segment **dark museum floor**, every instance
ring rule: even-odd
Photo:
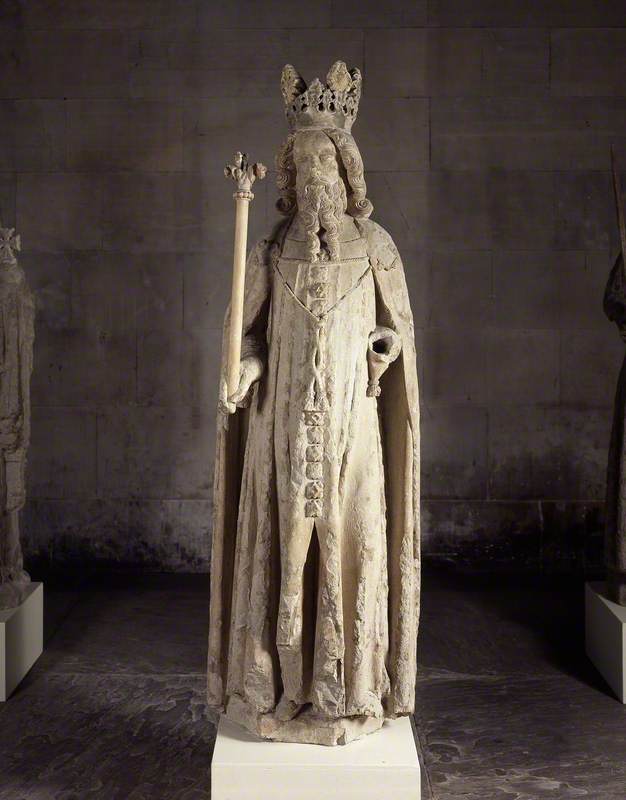
[[[12,698],[0,708],[0,800],[197,800],[210,797],[210,762],[214,733],[204,707],[204,665],[207,619],[207,579],[203,576],[128,576],[90,580],[89,586],[63,590],[47,585],[46,610],[47,645],[42,658]],[[476,800],[536,800],[542,798],[626,799],[626,708],[615,699],[583,655],[583,582],[570,580],[550,589],[545,581],[454,576],[430,569],[425,574],[416,721],[421,747],[424,798]]]

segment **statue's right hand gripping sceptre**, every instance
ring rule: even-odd
[[[236,152],[233,165],[227,165],[224,171],[225,176],[233,179],[238,186],[233,195],[236,210],[234,243],[233,272],[228,342],[226,387],[229,400],[237,391],[239,382],[243,317],[245,274],[248,216],[249,203],[254,197],[251,188],[255,180],[264,178],[267,170],[263,164],[259,163],[249,165],[246,153]]]

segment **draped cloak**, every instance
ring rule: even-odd
[[[609,579],[612,584],[616,579],[618,583],[626,584],[626,357],[619,375],[615,398],[613,421],[608,460],[605,524],[605,560],[609,573]],[[621,327],[626,326],[626,282],[623,265],[623,255],[616,260],[609,277],[604,296],[604,309],[607,317]]]
[[[264,374],[254,387],[249,407],[228,416],[219,414],[215,469],[208,668],[208,705],[222,712],[234,696],[260,714],[272,713],[283,693],[329,717],[355,716],[378,717],[408,714],[414,710],[419,593],[419,408],[413,322],[401,259],[391,237],[373,221],[354,220],[357,239],[340,247],[354,257],[326,268],[342,270],[345,278],[318,318],[303,301],[297,264],[289,275],[289,219],[253,248],[247,262],[242,356],[255,354],[264,362]],[[377,325],[393,329],[401,339],[401,353],[380,379],[380,397],[366,397],[368,335]],[[294,562],[293,541],[304,542],[306,553]],[[223,330],[227,342],[229,312]]]

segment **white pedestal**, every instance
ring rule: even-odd
[[[405,717],[385,722],[382,729],[349,744],[331,747],[322,745],[292,744],[259,740],[222,716],[219,724],[211,768],[211,800],[319,800],[324,797],[340,800],[421,800],[420,766],[410,719]]]
[[[605,583],[596,583],[587,583],[585,587],[585,631],[586,651],[588,656],[622,703],[626,703],[626,608],[609,600],[605,595]]]
[[[43,651],[43,583],[31,583],[28,588],[26,597],[19,607],[7,610],[0,610],[0,702],[5,702],[34,664]]]

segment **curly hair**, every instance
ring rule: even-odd
[[[368,218],[373,210],[372,204],[366,196],[366,186],[363,161],[357,145],[351,134],[335,128],[321,130],[334,144],[346,173],[347,183],[347,211],[352,217],[364,219]],[[277,173],[276,180],[279,196],[276,207],[282,214],[289,215],[295,212],[297,204],[296,199],[296,170],[293,153],[294,144],[298,134],[309,129],[304,129],[289,134],[286,140],[280,148],[275,161]]]

